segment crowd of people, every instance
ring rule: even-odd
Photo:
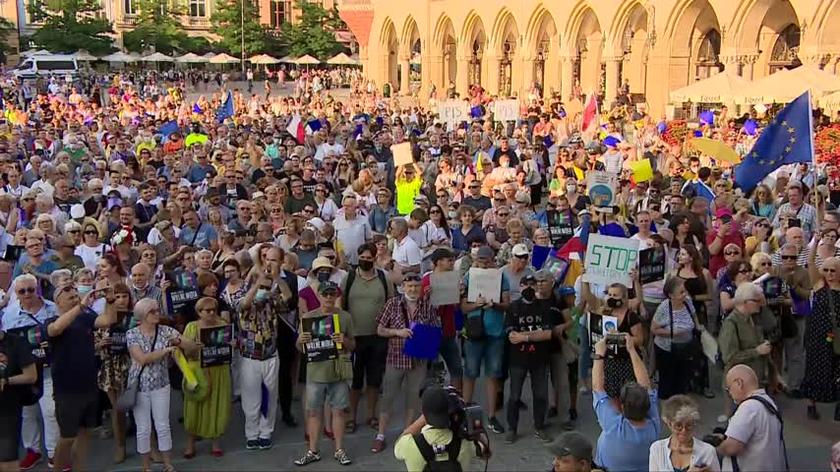
[[[246,450],[270,450],[276,426],[301,429],[308,443],[293,464],[303,466],[321,460],[326,435],[337,464],[352,464],[345,436],[369,434],[371,453],[383,453],[391,443],[411,470],[422,470],[426,447],[452,442],[438,385],[451,385],[484,411],[486,430],[512,444],[528,433],[549,445],[556,470],[787,470],[778,395],[802,400],[802,409],[784,412],[821,421],[817,403],[835,403],[833,421],[840,421],[840,275],[836,167],[803,164],[777,170],[751,193],[737,187],[731,166],[665,141],[662,127],[639,106],[608,120],[593,134],[583,133],[558,97],[532,99],[517,122],[494,123],[488,97],[476,89],[469,98],[476,110],[469,123],[442,124],[430,109],[383,97],[356,75],[347,101],[333,97],[319,72],[299,79],[291,97],[218,89],[188,101],[184,77],[140,73],[76,78],[48,78],[23,86],[7,79],[4,122],[0,124],[0,251],[6,271],[0,339],[0,470],[28,470],[45,459],[54,470],[85,470],[89,431],[104,424],[112,435],[115,464],[125,461],[127,437],[132,434],[145,471],[158,459],[172,472],[172,416],[180,417],[187,435],[181,456],[193,459],[204,439],[217,458],[235,408],[242,408]],[[534,255],[543,248],[572,268],[576,255],[562,252],[577,236],[589,233],[636,239],[640,247],[665,253],[664,279],[643,282],[639,270],[632,270],[630,285],[586,283],[579,270],[559,272]],[[699,129],[745,154],[755,138],[741,129],[746,119],[769,119],[753,113]],[[720,399],[716,447],[700,440],[698,395]],[[598,207],[588,193],[587,176],[596,171],[611,174],[618,183],[615,203]],[[590,396],[601,431],[596,450],[576,430],[581,399]],[[590,336],[590,316],[615,316],[617,325],[597,343]],[[429,331],[439,348],[431,356],[417,354],[419,333]],[[397,165],[391,145],[409,141],[413,162]],[[636,181],[631,164],[649,159],[654,175]],[[394,425],[404,426],[417,444],[387,434]],[[520,426],[520,414],[530,408],[535,430]],[[183,408],[170,412],[174,391],[181,391]],[[531,400],[523,402],[524,379],[530,378]],[[294,417],[297,391],[305,418]],[[223,113],[227,96],[233,99],[233,113]]]

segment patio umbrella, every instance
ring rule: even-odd
[[[745,104],[787,103],[795,99],[807,90],[811,92],[813,97],[818,98],[836,91],[840,91],[840,77],[831,73],[810,65],[803,65],[794,69],[789,70],[785,69],[758,80],[749,88],[736,98],[736,103]]]
[[[293,63],[295,62],[296,58],[290,55],[287,55],[280,59],[279,60],[280,63]]]
[[[704,154],[717,160],[724,161],[733,164],[737,164],[741,162],[741,159],[736,152],[722,141],[708,138],[692,138],[689,142],[690,145]]]
[[[221,53],[210,58],[209,62],[213,64],[236,64],[240,62],[240,59],[232,56],[225,53]]]
[[[840,109],[840,92],[833,92],[835,93],[828,94],[818,99],[819,106],[831,110],[836,110]]]
[[[117,63],[128,63],[137,62],[138,58],[120,51],[103,57],[101,59],[108,62]]]
[[[73,54],[77,61],[81,61],[88,62],[97,61],[99,58],[93,55],[87,51],[82,49]]]
[[[193,53],[187,53],[175,59],[175,62],[180,63],[188,64],[199,63],[206,63],[210,60],[206,57],[197,55]]]
[[[322,62],[315,58],[310,55],[305,55],[301,57],[292,62],[297,65],[316,65],[321,63]]]
[[[254,56],[248,59],[248,61],[255,65],[271,65],[280,63],[280,60],[268,55],[264,54],[259,54],[261,55]]]
[[[210,52],[206,53],[201,56],[208,59],[208,60],[216,55],[216,53]]]
[[[744,92],[751,86],[750,82],[734,73],[727,70],[723,72],[681,88],[670,92],[670,99],[672,102],[719,103],[725,103],[733,100],[736,95]]]
[[[346,54],[344,53],[339,53],[326,61],[327,64],[334,65],[359,65],[358,61],[355,60]]]
[[[174,62],[174,58],[161,53],[157,52],[144,57],[141,60],[144,62],[156,62],[154,63],[163,62]]]

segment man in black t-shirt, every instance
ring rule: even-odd
[[[37,372],[35,362],[30,346],[19,337],[7,335],[4,331],[0,331],[0,470],[18,470],[18,461],[19,445],[21,441],[21,431],[20,427],[22,416],[21,393],[23,392],[20,386],[34,384],[37,380]]]
[[[562,315],[558,309],[544,292],[537,294],[537,275],[524,277],[522,281],[522,297],[512,303],[506,321],[506,330],[510,344],[510,396],[507,409],[508,431],[505,438],[506,442],[511,443],[517,439],[517,431],[519,416],[519,403],[525,378],[530,375],[531,379],[532,395],[534,400],[533,411],[536,438],[546,442],[552,440],[545,429],[545,424],[548,400],[548,383],[549,361],[552,339],[552,328]],[[550,280],[551,274],[546,271],[539,271],[539,280]]]

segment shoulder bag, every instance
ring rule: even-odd
[[[692,332],[692,339],[685,343],[676,343],[673,341],[674,335],[674,318],[671,300],[668,301],[669,311],[670,327],[671,347],[671,351],[674,355],[685,358],[690,358],[702,351],[700,340],[700,332],[698,326],[698,320],[690,306],[690,300],[684,302],[686,309],[692,317],[694,325]]]
[[[145,364],[141,367],[137,376],[134,381],[127,385],[124,392],[120,396],[117,401],[116,407],[118,411],[127,411],[131,409],[135,406],[141,378],[147,364]],[[154,351],[159,332],[159,327],[156,326],[155,333],[149,353]]]
[[[837,309],[835,303],[835,299],[833,291],[827,287],[831,309],[829,315],[832,331],[833,336],[832,340],[833,350],[835,356],[840,356],[840,327],[836,321],[837,313]]]

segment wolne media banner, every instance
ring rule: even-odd
[[[641,284],[645,284],[660,281],[665,278],[665,271],[666,253],[664,247],[655,247],[646,249],[639,251],[639,271]]]
[[[209,328],[202,328],[200,331],[200,339],[202,344],[201,361],[202,368],[213,366],[231,364],[232,356],[233,325],[225,325]]]

